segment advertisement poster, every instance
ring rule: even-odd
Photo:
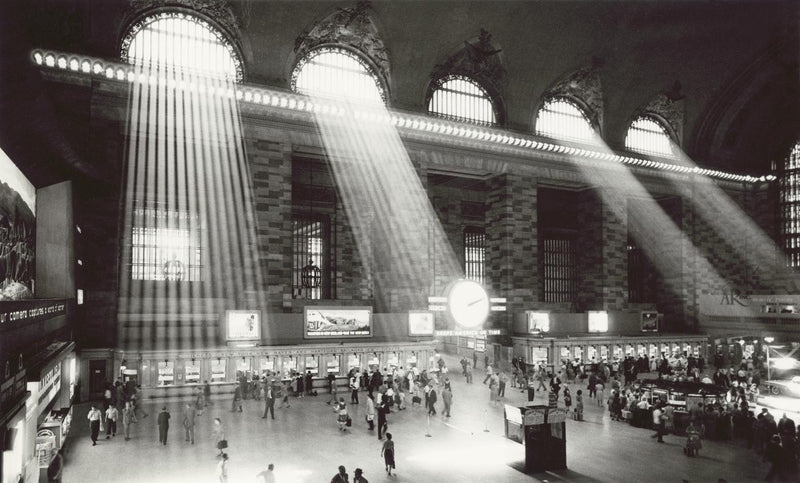
[[[158,362],[158,385],[170,385],[174,383],[174,366],[173,362],[169,361]]]
[[[4,152],[0,149],[0,301],[7,301],[33,298],[35,267],[36,191],[34,187]]]
[[[188,384],[196,384],[200,382],[200,369],[199,365],[185,365],[185,382]]]
[[[260,340],[261,328],[261,316],[260,311],[244,310],[226,310],[226,339],[230,341],[245,341]]]
[[[305,307],[304,316],[305,329],[304,337],[308,339],[371,337],[372,333],[372,307]]]
[[[408,315],[408,332],[409,336],[434,336],[434,313],[427,311],[410,311]]]
[[[217,359],[219,360],[211,360],[211,382],[224,382],[226,378],[226,360]]]
[[[641,314],[641,332],[658,332],[658,326],[659,316],[658,312],[647,311],[643,311]]]

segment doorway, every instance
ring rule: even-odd
[[[89,372],[90,376],[89,387],[89,399],[99,398],[103,396],[105,385],[108,381],[106,375],[106,360],[89,360]]]

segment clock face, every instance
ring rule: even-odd
[[[449,312],[457,324],[466,327],[476,327],[482,325],[487,318],[490,310],[489,298],[486,292],[479,283],[469,280],[459,280],[452,285],[447,295],[447,306]]]

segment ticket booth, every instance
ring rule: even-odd
[[[566,408],[554,408],[543,405],[517,407],[505,405],[506,437],[520,443],[524,442],[525,450],[525,472],[529,474],[555,470],[566,469]]]

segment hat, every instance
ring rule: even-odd
[[[355,470],[355,474],[358,475],[362,474],[363,472],[364,471],[360,468],[356,468]]]

